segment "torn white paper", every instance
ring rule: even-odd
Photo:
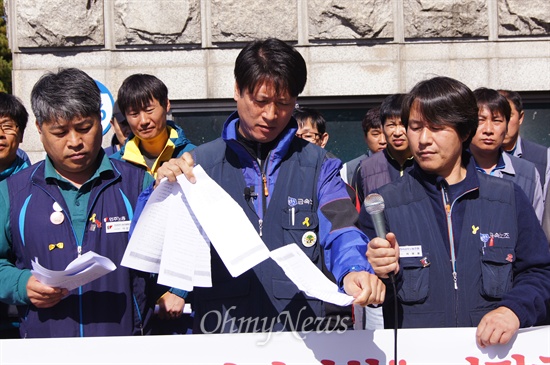
[[[145,272],[155,273],[159,272],[160,265],[168,216],[173,213],[167,208],[171,206],[170,198],[172,191],[172,185],[166,181],[164,181],[156,187],[150,196],[141,214],[139,222],[135,227],[120,265]]]
[[[208,176],[201,166],[197,165],[192,169],[197,181],[193,185],[182,175],[178,176],[178,180],[182,187],[190,207],[231,275],[235,278],[269,257],[269,251],[241,207],[232,199],[230,195]]]
[[[120,265],[146,272],[159,273],[158,283],[169,286],[190,291],[195,287],[211,287],[210,260],[210,248],[208,242],[192,212],[187,205],[181,186],[178,182],[171,183],[164,179],[154,190],[142,211]]]
[[[40,265],[37,259],[31,262],[32,268],[31,273],[35,276],[37,280],[46,285],[58,288],[65,288],[70,291],[88,283],[116,269],[116,265],[108,258],[91,251],[90,251],[78,257],[69,264],[64,271],[56,271],[47,269]]]
[[[312,297],[341,306],[346,306],[351,304],[354,299],[352,296],[339,292],[337,285],[328,279],[296,244],[292,243],[271,251],[270,256],[283,270],[289,279],[301,290],[306,294]]]
[[[210,246],[200,230],[200,225],[189,208],[179,183],[172,183],[172,195],[176,198],[171,200],[168,209],[170,213],[167,218],[163,249],[158,279],[157,283],[190,291],[195,287],[211,287],[210,254]]]

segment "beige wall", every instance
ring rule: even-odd
[[[309,74],[304,96],[332,96],[379,95],[408,91],[417,81],[436,75],[444,75],[457,78],[473,88],[481,86],[529,91],[550,91],[550,0],[263,0],[40,0],[7,0],[9,45],[13,51],[13,92],[21,98],[30,111],[29,95],[33,85],[43,72],[61,67],[79,67],[104,84],[115,94],[125,77],[136,72],[155,74],[168,85],[171,100],[232,98],[232,72],[234,60],[244,42],[257,38],[277,37],[294,43],[307,61]],[[42,157],[41,145],[34,127],[30,124],[23,146],[34,160]]]

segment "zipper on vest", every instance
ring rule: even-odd
[[[267,178],[265,172],[262,172],[262,177],[263,189],[264,195],[266,198],[269,194],[267,184]]]
[[[139,327],[140,333],[143,337],[144,333],[143,324],[142,314],[138,304],[135,294],[133,296],[134,307],[135,305],[137,315],[139,319]]]
[[[452,222],[451,215],[451,204],[449,200],[448,191],[446,187],[442,183],[442,194],[445,210],[448,228],[448,235],[450,247],[451,260],[452,268],[452,274],[455,291],[458,289],[457,280],[456,263],[456,259],[454,243],[454,238]]]
[[[270,154],[271,152],[268,153],[265,160],[261,160],[261,144],[257,142],[257,161],[259,166],[262,189],[261,210],[261,217],[258,222],[259,226],[259,236],[262,237],[263,231],[263,217],[265,217],[267,201],[267,197],[269,196],[269,192],[268,188],[266,171]]]

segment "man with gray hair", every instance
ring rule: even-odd
[[[93,79],[81,70],[70,68],[44,74],[33,87],[31,101],[38,131],[47,155],[44,160],[0,183],[0,206],[5,207],[0,212],[0,301],[19,306],[21,337],[77,337],[145,334],[149,329],[148,322],[153,310],[152,305],[145,294],[150,276],[122,267],[117,267],[113,272],[71,291],[61,287],[51,287],[40,282],[31,272],[31,259],[50,270],[64,270],[71,261],[90,250],[119,264],[128,242],[128,230],[137,198],[143,188],[152,182],[152,178],[142,170],[121,161],[109,160],[101,147],[102,133],[99,89]]]

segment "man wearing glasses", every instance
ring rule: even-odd
[[[17,148],[22,141],[23,135],[28,119],[28,113],[24,106],[18,98],[12,95],[5,93],[0,93],[0,181],[4,180],[10,176],[29,166],[28,160],[20,156],[18,152],[25,153]],[[15,338],[19,337],[19,332],[17,326],[18,321],[16,308],[0,302],[0,338]]]
[[[25,108],[19,99],[12,95],[4,93],[0,93],[0,182],[15,173],[29,166],[29,162],[17,154],[19,145],[22,141],[28,118],[28,114]]]
[[[317,111],[310,108],[303,107],[301,108],[296,108],[293,114],[298,123],[298,129],[296,133],[296,137],[304,139],[325,149],[325,147],[329,139],[329,135],[326,131],[326,121],[322,115]]]

